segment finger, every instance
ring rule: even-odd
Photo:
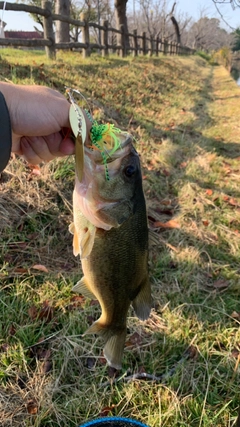
[[[20,142],[22,154],[29,163],[34,164],[38,164],[44,161],[48,162],[48,161],[52,160],[55,156],[50,152],[47,144],[43,137],[22,137]]]
[[[60,144],[59,147],[59,151],[61,154],[62,155],[70,155],[74,154],[75,150],[75,145],[71,138],[64,138]]]

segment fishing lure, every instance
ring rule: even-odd
[[[112,156],[117,150],[121,148],[121,145],[117,136],[119,134],[123,131],[117,128],[112,124],[106,123],[108,124],[99,124],[95,120],[90,130],[90,138],[93,145],[100,151],[105,169],[106,180],[110,181],[107,163],[108,163],[108,158],[112,159],[111,158],[111,154]]]
[[[107,181],[110,180],[107,163],[111,157],[121,146],[119,137],[123,132],[113,124],[108,123],[106,124],[100,124],[95,120],[93,118],[89,111],[85,109],[85,113],[92,125],[90,132],[90,143],[86,146],[92,149],[96,149],[100,151],[105,169],[105,176]],[[84,164],[84,145],[87,139],[87,127],[85,118],[83,112],[77,104],[73,96],[72,92],[76,92],[78,94],[87,102],[83,95],[78,90],[67,88],[65,89],[69,97],[71,104],[69,115],[70,122],[72,130],[76,138],[76,172],[80,181],[82,180]]]

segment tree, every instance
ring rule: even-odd
[[[233,10],[237,7],[240,7],[240,0],[213,0],[213,1],[216,5],[219,4],[230,4],[232,6]]]
[[[64,22],[57,20],[55,26],[56,24],[56,31],[55,35],[56,43],[66,42],[66,43],[70,41],[70,24],[66,22]],[[55,10],[56,14],[64,15],[70,17],[70,0],[56,0],[55,5]]]
[[[115,14],[116,25],[117,29],[121,29],[121,25],[123,25],[126,33],[128,33],[127,13],[127,1],[129,0],[114,0]],[[121,35],[119,34],[117,34],[117,43],[120,44],[121,39]],[[127,43],[128,44],[129,44],[128,40]]]
[[[234,39],[232,49],[234,51],[240,51],[240,28],[238,28],[238,30],[237,28],[233,34]]]
[[[191,41],[191,47],[195,49],[204,50],[208,51],[217,50],[224,46],[229,47],[231,43],[231,37],[229,33],[225,30],[220,27],[220,20],[215,18],[209,18],[203,15],[198,21],[193,23],[189,30],[188,36]]]

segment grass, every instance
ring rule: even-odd
[[[99,306],[93,302],[71,294],[71,288],[81,275],[80,261],[72,255],[72,239],[67,227],[72,220],[71,200],[74,178],[73,158],[57,160],[42,166],[37,176],[21,159],[12,159],[0,182],[1,281],[0,302],[0,418],[2,427],[35,427],[76,426],[89,419],[104,415],[118,415],[136,418],[152,427],[229,427],[234,425],[239,405],[240,317],[240,248],[240,193],[239,189],[240,129],[240,90],[223,67],[213,67],[201,57],[103,59],[95,56],[83,61],[77,53],[59,53],[56,61],[48,61],[41,52],[16,50],[1,49],[0,80],[24,84],[44,84],[64,92],[66,86],[77,88],[85,95],[96,118],[112,122],[133,134],[142,160],[143,178],[151,231],[149,264],[154,302],[151,318],[141,323],[129,311],[128,334],[122,370],[115,379],[102,358],[102,341],[91,336],[81,337],[88,325],[99,316]],[[141,376],[143,372],[153,376],[145,382]],[[135,380],[133,374],[141,375]]]

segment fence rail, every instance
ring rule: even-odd
[[[53,13],[51,2],[44,0],[42,2],[42,8],[19,3],[6,3],[5,10],[20,11],[39,15],[43,17],[44,35],[44,39],[0,38],[0,46],[45,47],[46,53],[49,58],[55,58],[56,50],[61,49],[82,49],[83,58],[89,56],[94,49],[100,50],[103,56],[107,56],[110,49],[118,53],[122,58],[131,52],[134,57],[140,54],[145,55],[157,55],[161,52],[165,55],[190,55],[195,52],[193,49],[165,39],[148,37],[144,31],[140,36],[135,29],[132,33],[126,33],[123,25],[120,30],[110,27],[108,21],[102,21],[100,25],[94,22],[89,22],[85,19],[85,15],[81,13],[80,21],[66,16]],[[55,43],[53,21],[62,21],[82,28],[82,42]],[[101,39],[99,43],[90,43],[90,29],[95,28],[100,30]],[[117,33],[120,42],[117,45],[111,41]],[[4,6],[4,2],[0,0],[0,11]]]

